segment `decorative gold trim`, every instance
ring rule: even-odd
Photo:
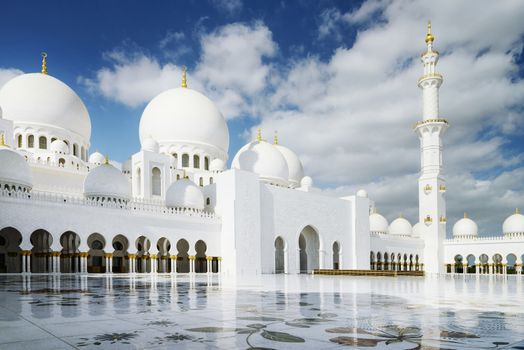
[[[414,128],[418,128],[420,126],[425,124],[436,123],[440,123],[444,124],[449,125],[448,121],[445,119],[427,119],[429,120],[425,120],[417,122],[414,126]]]
[[[46,75],[48,74],[47,67],[47,54],[46,52],[42,52],[41,54],[42,60],[41,73]]]
[[[425,40],[426,44],[433,43],[434,39],[435,39],[431,32],[431,21],[429,20],[428,19],[427,32]]]

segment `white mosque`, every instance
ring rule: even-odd
[[[438,97],[443,78],[435,69],[440,55],[433,47],[434,38],[428,25],[427,48],[421,57],[425,72],[417,82],[423,93],[423,118],[414,128],[421,145],[421,169],[419,181],[419,218],[415,226],[401,216],[389,223],[363,189],[353,196],[335,198],[315,189],[311,177],[305,176],[299,156],[275,140],[267,142],[258,131],[257,139],[240,148],[227,169],[229,134],[224,117],[210,99],[187,86],[184,74],[181,87],[165,91],[152,99],[143,111],[139,129],[141,150],[133,155],[119,169],[99,152],[89,154],[91,130],[89,113],[81,99],[70,87],[48,74],[45,54],[41,72],[20,75],[7,82],[0,91],[0,273],[222,273],[226,274],[303,273],[318,269],[335,269],[424,271],[428,273],[521,274],[524,255],[524,216],[516,212],[503,222],[501,236],[479,237],[477,224],[466,216],[453,225],[453,239],[446,239],[446,187],[443,172],[442,137],[449,123],[439,115]]]

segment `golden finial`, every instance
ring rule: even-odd
[[[42,60],[41,73],[44,74],[48,75],[47,66],[47,54],[46,52],[42,52],[41,54]]]
[[[278,145],[278,135],[276,129],[274,132],[274,144],[277,145]]]
[[[106,165],[109,164],[109,160],[107,152],[105,158],[105,163]]]
[[[520,214],[520,212],[519,208],[516,208],[515,213],[516,214]]]
[[[2,133],[0,139],[0,146],[6,147],[4,146],[6,146],[5,141],[4,133]]]
[[[182,67],[182,82],[181,87],[183,88],[187,88],[187,68],[184,64]]]
[[[261,132],[261,128],[258,128],[257,131],[257,138],[256,138],[258,142],[261,142],[262,140]]]
[[[467,212],[464,212],[464,218],[468,218],[468,216]]]
[[[433,43],[434,39],[434,36],[432,35],[431,28],[431,21],[428,20],[427,31],[427,36],[426,34],[425,42],[429,44],[429,43]]]
[[[400,211],[399,218],[403,218],[403,213],[401,212]]]

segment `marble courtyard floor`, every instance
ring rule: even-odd
[[[91,275],[85,276],[65,275],[45,276],[0,275],[0,349],[172,349],[331,349],[340,348],[379,349],[524,349],[524,278],[513,276],[451,276],[416,278],[273,275],[265,275],[254,278],[232,278],[216,276],[159,275]]]

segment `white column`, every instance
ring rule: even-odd
[[[176,256],[172,256],[171,259],[171,273],[175,274],[177,273],[176,268],[177,263],[176,265],[177,260]]]
[[[219,257],[218,262],[218,273],[221,273],[222,271],[222,259],[223,258]]]
[[[156,273],[158,272],[157,267],[157,256],[155,255],[153,255],[150,260],[151,260],[151,271],[152,273]]]
[[[467,264],[463,264],[463,273],[464,275],[467,274],[467,270],[468,266]]]
[[[190,273],[194,273],[195,271],[195,258],[194,256],[190,256],[189,263],[190,261]]]
[[[21,272],[24,273],[26,272],[26,257],[25,252],[22,252],[22,268]]]
[[[26,272],[31,273],[31,254],[29,254],[28,256],[27,254],[27,259]]]

